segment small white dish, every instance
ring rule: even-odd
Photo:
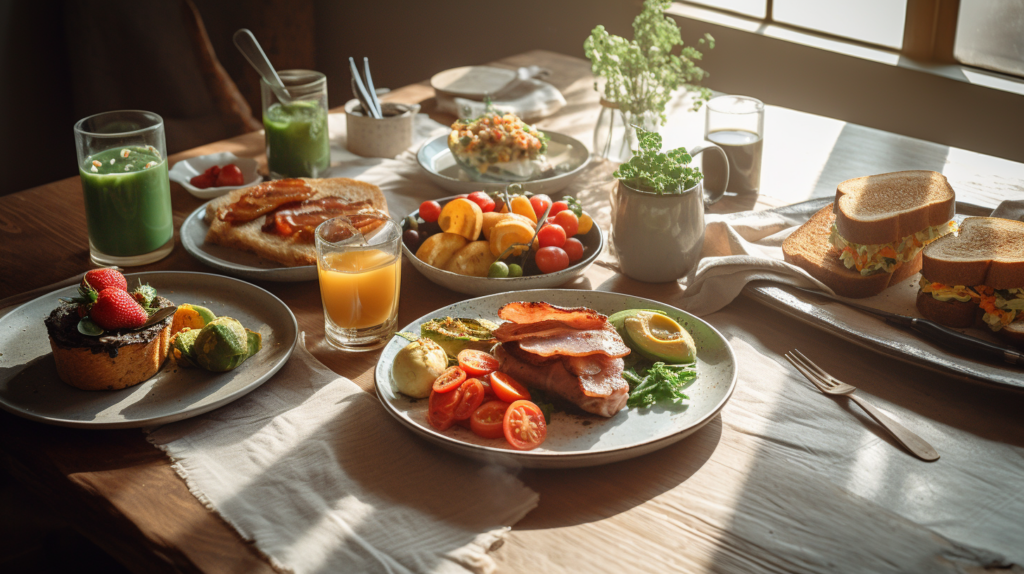
[[[263,176],[258,173],[258,162],[250,158],[241,158],[230,152],[219,153],[195,157],[179,161],[169,170],[169,179],[180,184],[191,194],[200,199],[209,200],[223,195],[234,190],[255,185],[263,181]],[[197,188],[190,183],[191,178],[201,174],[214,165],[223,167],[228,164],[235,164],[242,173],[244,181],[243,185],[235,186],[212,187],[204,189]]]

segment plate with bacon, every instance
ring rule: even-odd
[[[459,302],[426,315],[406,326],[383,350],[375,372],[376,392],[386,410],[414,433],[446,449],[486,462],[536,468],[563,468],[593,466],[628,459],[658,450],[690,435],[712,420],[726,404],[736,386],[737,368],[734,352],[723,336],[709,324],[677,308],[647,299],[612,292],[547,289],[502,293]],[[674,350],[664,347],[664,361],[639,339],[644,335],[691,350],[671,360]],[[673,373],[686,382],[671,391],[658,390]]]
[[[342,215],[349,217],[358,228],[363,219],[368,226],[377,219],[364,217],[369,214],[387,214],[386,200],[378,186],[346,178],[309,179],[302,178],[271,181],[235,191],[207,203],[188,216],[180,229],[182,243],[187,252],[209,266],[231,275],[253,280],[288,281],[309,281],[317,279],[315,248],[313,233],[316,227],[325,220]]]

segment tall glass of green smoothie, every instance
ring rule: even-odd
[[[173,250],[173,224],[163,119],[155,113],[131,110],[106,112],[82,119],[75,126],[76,146],[88,228],[91,260],[98,265],[130,267],[151,263],[167,256]]]
[[[261,80],[263,119],[265,130],[266,151],[270,176],[275,179],[291,177],[320,177],[330,167],[330,154],[327,115],[327,87],[325,74],[308,70],[283,70],[279,75],[290,97],[286,102],[277,96],[267,83]]]

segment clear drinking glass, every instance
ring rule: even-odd
[[[705,138],[721,147],[728,158],[729,170],[728,191],[739,195],[758,194],[760,187],[764,126],[764,103],[754,98],[743,96],[721,96],[710,100],[706,104],[706,117]],[[716,155],[706,155],[703,160],[704,184],[710,189],[720,189],[724,185],[726,176],[722,160]]]
[[[173,224],[163,119],[153,112],[131,110],[100,113],[80,120],[74,126],[78,162],[85,203],[91,258],[96,265],[128,267],[148,264],[166,257],[173,249]]]
[[[319,282],[325,314],[325,329],[327,342],[338,349],[349,351],[368,351],[383,347],[395,332],[401,280],[401,227],[384,215],[360,214],[333,218],[319,225],[315,233]]]
[[[319,177],[330,167],[330,156],[327,113],[328,108],[326,76],[322,73],[308,70],[283,70],[279,75],[291,98],[288,102],[281,101],[268,84],[261,79],[262,108],[265,131],[266,152],[270,174],[273,179],[292,177]]]

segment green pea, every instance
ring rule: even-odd
[[[497,261],[492,263],[487,274],[489,278],[504,278],[510,275],[510,267],[501,261]],[[514,265],[513,266],[518,268],[518,266]],[[519,272],[521,273],[521,268]]]
[[[508,277],[521,277],[523,274],[523,270],[521,266],[517,264],[511,264],[507,266],[508,272]]]

